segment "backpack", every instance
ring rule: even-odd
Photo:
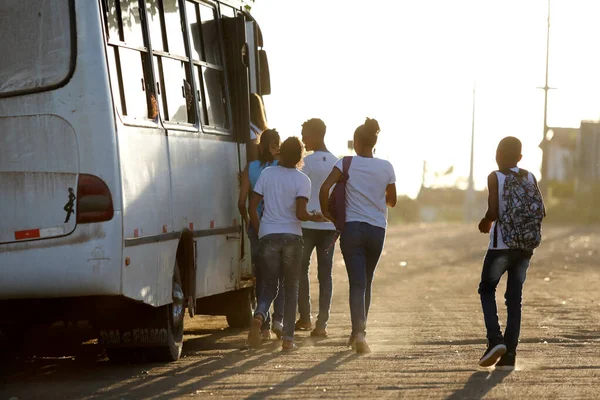
[[[543,200],[536,182],[528,181],[528,171],[521,169],[517,172],[510,170],[498,171],[506,177],[501,195],[501,199],[505,207],[504,213],[499,217],[500,229],[504,243],[511,249],[530,251],[540,246],[542,235],[541,226],[545,213]],[[498,224],[494,226],[494,247],[497,247],[497,236]]]
[[[330,213],[335,219],[335,226],[337,231],[340,232],[344,229],[346,221],[346,182],[348,181],[349,177],[348,173],[353,157],[349,156],[343,157],[343,167],[342,176],[335,186],[329,198],[329,203],[328,208]]]

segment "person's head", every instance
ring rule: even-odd
[[[258,94],[252,93],[250,95],[250,121],[255,125],[262,131],[268,129],[264,108],[263,102],[261,98]]]
[[[323,146],[324,142],[324,138],[326,131],[326,125],[321,119],[313,118],[308,120],[302,124],[302,132],[301,130],[302,139],[307,151],[314,151],[318,149]]]
[[[511,168],[515,167],[522,158],[521,150],[522,152],[522,144],[520,140],[515,137],[508,136],[501,140],[497,148],[496,157],[496,161],[498,165],[499,169]]]
[[[357,154],[359,154],[365,151],[372,151],[373,147],[376,145],[380,128],[378,122],[374,119],[367,118],[364,124],[359,126],[355,131],[354,136],[354,147]]]
[[[262,133],[260,137],[259,148],[260,152],[259,157],[260,163],[263,165],[267,163],[272,163],[275,159],[275,157],[279,154],[280,148],[280,137],[278,132],[274,129],[267,129]]]
[[[301,163],[304,153],[304,146],[301,140],[297,137],[290,137],[283,142],[280,149],[280,159],[279,163],[284,167],[289,168],[293,168],[300,167]]]

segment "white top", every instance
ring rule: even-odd
[[[296,201],[298,197],[309,199],[311,192],[311,181],[305,174],[294,168],[287,168],[280,166],[273,166],[263,170],[254,188],[254,192],[263,196],[264,204],[264,210],[260,223],[259,238],[276,233],[288,233],[302,236],[301,221],[296,218]]]
[[[392,164],[388,161],[376,158],[366,158],[359,156],[354,156],[349,171],[349,179],[346,185],[346,222],[363,222],[386,229],[387,227],[387,208],[385,194],[387,186],[396,182],[395,173]],[[343,172],[343,158],[336,162],[335,167]]]
[[[316,151],[304,158],[304,165],[302,172],[310,178],[311,182],[311,194],[307,208],[310,211],[321,211],[319,199],[319,192],[322,185],[331,172],[337,160],[333,154],[327,151]],[[322,222],[306,221],[302,223],[302,228],[308,229],[325,230],[335,230],[334,224],[330,222]]]
[[[490,238],[489,249],[504,250],[510,248],[504,243],[501,231],[501,226],[499,221],[500,217],[504,214],[506,206],[503,201],[502,196],[506,175],[498,171],[495,171],[498,181],[498,186],[499,208],[498,219],[494,222],[490,231]],[[498,224],[497,235],[497,246],[495,247],[493,246],[494,242],[494,232],[496,223]],[[533,183],[536,183],[533,176],[529,171],[528,176],[528,180]],[[520,169],[517,167],[515,167],[510,169],[518,173]]]

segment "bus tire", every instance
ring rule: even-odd
[[[232,301],[229,303],[232,305],[226,315],[227,322],[229,327],[239,329],[249,328],[253,317],[253,308],[251,292],[252,288],[248,289],[243,289],[232,293]]]
[[[174,270],[172,296],[173,296],[173,302],[166,306],[161,307],[157,310],[159,318],[164,318],[167,332],[167,345],[148,349],[148,355],[151,360],[161,362],[168,362],[177,361],[181,356],[183,344],[184,322],[185,313],[184,300],[184,295],[181,277],[178,265],[176,260]]]

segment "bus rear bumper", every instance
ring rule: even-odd
[[[73,233],[65,237],[0,245],[0,299],[26,299],[57,298],[104,295],[117,295],[121,294],[122,236],[121,212],[116,212],[112,220],[100,223],[78,225]]]

